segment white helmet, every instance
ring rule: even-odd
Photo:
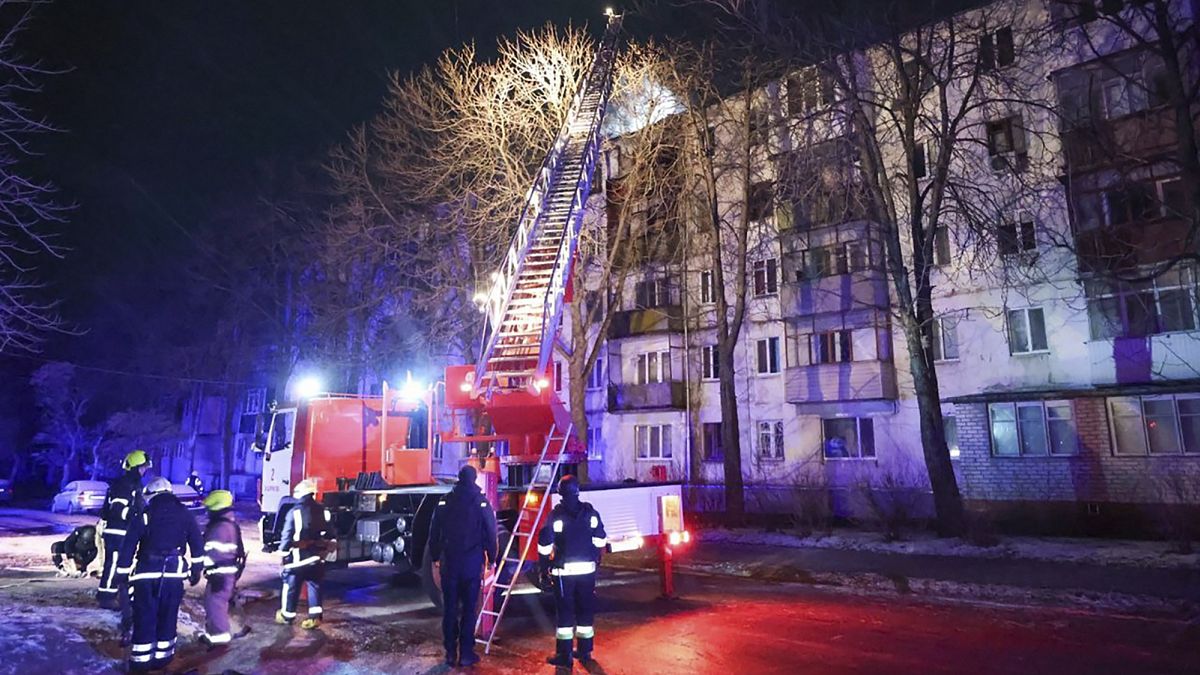
[[[316,481],[310,478],[303,480],[294,487],[293,491],[293,495],[297,500],[308,495],[314,495],[317,491]]]
[[[150,481],[143,491],[148,496],[154,495],[162,493],[167,493],[171,492],[171,484],[166,478],[159,476]]]

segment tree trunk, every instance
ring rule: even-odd
[[[222,439],[222,447],[218,485],[220,489],[229,489],[229,477],[232,472],[233,444],[238,421],[236,415],[239,409],[237,402],[237,387],[231,384],[226,386],[224,398],[225,402],[224,419]]]
[[[721,436],[722,440],[726,514],[735,518],[741,517],[745,511],[745,501],[740,444],[740,430],[737,395],[734,373],[734,340],[719,338],[718,349],[719,387],[721,414]]]
[[[578,273],[575,277],[575,297],[568,307],[571,323],[573,344],[568,361],[568,400],[576,438],[586,448],[588,440],[588,421],[586,411],[586,383],[585,372],[587,357],[587,328],[581,307],[583,294],[582,277]],[[583,483],[588,482],[589,462],[585,459],[578,467],[577,478]]]

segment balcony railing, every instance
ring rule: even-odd
[[[608,339],[617,339],[637,335],[660,332],[681,332],[683,328],[683,316],[682,305],[669,305],[660,307],[615,312],[609,325],[608,334]]]
[[[683,410],[686,405],[685,387],[683,382],[675,381],[641,384],[610,384],[608,390],[608,412],[617,412],[639,410]]]
[[[785,372],[785,393],[788,403],[819,403],[882,400],[893,400],[897,398],[897,387],[894,365],[889,361],[855,361],[849,362],[811,365],[787,368]]]
[[[889,306],[888,284],[882,272],[869,270],[786,282],[781,289],[781,310],[784,317],[793,317],[835,312],[846,312],[871,308],[883,309]]]

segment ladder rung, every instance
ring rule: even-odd
[[[481,614],[483,614],[491,616],[499,616],[499,612],[494,611],[485,609],[481,611]]]
[[[495,588],[499,588],[503,589],[508,590],[512,588],[512,584],[505,585],[505,584],[494,583],[492,587]]]

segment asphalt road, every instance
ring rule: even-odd
[[[861,594],[749,579],[684,575],[679,578],[680,600],[659,601],[656,576],[644,572],[606,569],[602,572],[597,630],[597,662],[586,669],[593,673],[712,673],[722,675],[749,673],[1006,673],[1067,675],[1073,673],[1200,673],[1200,626],[1169,620],[1096,614],[1067,609],[998,606],[978,603],[930,601],[891,595]],[[451,673],[442,663],[438,615],[418,585],[371,564],[331,571],[326,582],[325,624],[315,632],[271,623],[278,601],[277,561],[262,554],[253,556],[243,585],[250,596],[243,613],[253,632],[224,648],[209,652],[192,638],[203,619],[198,588],[190,589],[181,618],[181,650],[170,672],[299,674],[306,673]],[[95,580],[57,580],[29,566],[0,568],[0,605],[6,608],[0,627],[0,673],[120,673],[123,654],[115,635],[115,614],[96,609],[91,597]],[[514,599],[491,655],[470,672],[503,674],[554,671],[543,662],[553,648],[553,610],[548,598],[522,594]],[[0,555],[15,548],[14,538],[0,536]]]

